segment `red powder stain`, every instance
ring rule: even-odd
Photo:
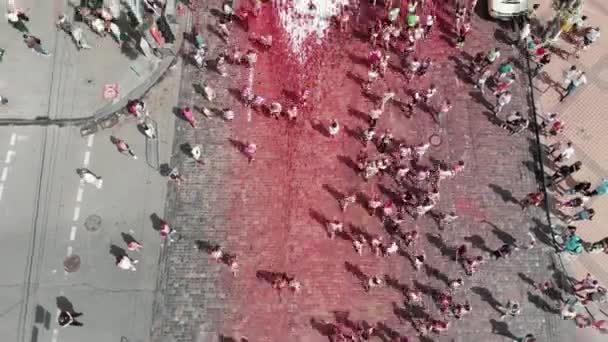
[[[467,198],[462,197],[454,199],[454,205],[456,209],[456,213],[461,216],[464,215],[469,216],[473,218],[478,221],[486,220],[487,216],[482,210],[476,203],[477,202],[471,200]]]

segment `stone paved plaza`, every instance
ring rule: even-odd
[[[381,328],[373,341],[389,341],[398,335],[418,340],[411,321],[427,316],[442,318],[431,296],[425,296],[425,309],[407,310],[400,285],[413,286],[427,292],[446,289],[446,282],[462,276],[466,285],[455,294],[456,302],[471,301],[473,313],[461,321],[450,317],[451,327],[446,333],[419,339],[425,341],[509,341],[533,332],[540,341],[572,341],[560,320],[556,303],[534,290],[533,283],[555,277],[544,214],[534,209],[522,210],[517,201],[537,189],[534,137],[531,131],[512,136],[497,126],[489,106],[495,102],[490,90],[483,96],[473,88],[467,66],[476,53],[498,45],[502,52],[501,61],[513,60],[518,76],[513,89],[513,100],[498,117],[503,118],[514,109],[528,114],[527,79],[521,72],[525,62],[507,38],[516,34],[480,17],[473,17],[473,29],[462,52],[452,46],[451,8],[436,8],[440,26],[416,53],[435,61],[427,76],[408,83],[399,71],[399,59],[393,51],[388,75],[376,85],[371,96],[362,95],[360,81],[367,76],[366,58],[369,48],[362,27],[375,12],[364,2],[352,34],[333,31],[303,68],[288,54],[286,44],[276,32],[278,24],[270,7],[265,7],[246,33],[235,23],[229,45],[247,49],[247,34],[273,34],[273,48],[259,53],[258,63],[252,72],[242,66],[228,66],[228,77],[221,77],[213,68],[202,71],[191,65],[184,66],[179,107],[233,108],[237,117],[231,122],[199,114],[199,126],[194,130],[184,121],[177,122],[172,163],[181,168],[185,181],[170,189],[166,218],[182,237],[165,249],[161,262],[163,275],[158,290],[152,340],[167,342],[241,341],[326,341],[329,323],[364,320]],[[360,230],[390,239],[379,218],[370,216],[360,202],[342,213],[336,199],[347,192],[356,191],[361,199],[376,193],[387,201],[395,187],[389,176],[365,182],[353,169],[354,160],[362,146],[357,138],[375,98],[389,87],[398,93],[380,120],[378,132],[390,127],[398,140],[413,144],[425,142],[433,135],[441,137],[441,145],[431,147],[427,156],[452,163],[463,159],[467,165],[463,173],[441,183],[439,211],[455,211],[460,218],[438,238],[437,222],[426,216],[416,221],[408,217],[401,230],[417,230],[421,235],[417,244],[402,254],[380,259],[368,252],[359,257],[348,240],[328,238],[324,226],[328,219],[339,218],[349,230]],[[250,111],[238,101],[240,90],[252,77],[255,92],[285,103],[305,85],[312,88],[312,103],[293,124]],[[511,241],[526,244],[530,231],[539,242],[534,249],[517,251],[509,259],[486,262],[478,273],[469,278],[452,258],[456,247],[467,242],[472,248],[472,254],[484,255]],[[450,99],[455,106],[440,131],[426,108],[418,108],[411,119],[406,118],[400,108],[416,89],[424,91],[433,82],[440,91],[430,106],[437,106],[442,99]],[[213,58],[227,46],[210,30],[220,1],[213,0],[200,6],[195,17],[208,40]],[[263,272],[288,272],[301,281],[304,289],[297,295],[287,291],[279,293],[258,276]],[[239,273],[234,278],[226,266],[215,262],[199,247],[218,244],[238,257]],[[361,285],[360,276],[388,275],[392,285],[366,292]],[[510,300],[522,302],[522,316],[501,322],[499,306]],[[184,144],[202,144],[204,165],[200,166],[181,152]],[[244,142],[255,142],[259,150],[251,165],[238,149]],[[428,265],[418,272],[413,268],[407,256],[424,251]],[[337,139],[328,138],[323,130],[333,118],[343,127]],[[219,97],[210,104],[200,93],[200,83],[214,86]],[[377,154],[376,147],[368,146],[369,155]]]

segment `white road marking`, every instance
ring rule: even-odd
[[[12,155],[13,157],[16,153],[16,152],[12,150],[8,150],[6,156],[5,160],[5,164],[9,164],[11,163]]]
[[[73,221],[77,221],[79,217],[80,213],[80,206],[76,206],[74,209]]]
[[[58,333],[59,331],[58,329],[54,329],[52,333],[52,338],[51,342],[57,342]],[[57,318],[59,315],[59,311],[57,314]]]
[[[84,156],[84,160],[83,163],[84,167],[88,167],[90,161],[90,157],[91,153],[90,151],[86,151]]]
[[[10,146],[14,146],[17,138],[17,134],[16,133],[12,133],[10,140]]]
[[[78,188],[76,201],[79,203],[82,202],[83,194],[84,190],[82,186],[79,186]]]
[[[0,177],[0,181],[2,182],[6,181],[8,174],[8,167],[5,166],[2,171],[2,173]]]
[[[70,238],[69,236],[70,241],[74,241],[75,240],[77,227],[76,226],[72,226],[71,229],[70,234]]]
[[[89,147],[89,148],[93,146],[94,139],[94,135],[90,135],[88,138],[87,146]]]
[[[67,255],[68,257],[72,255],[73,250],[72,246],[68,246],[67,249]]]
[[[3,195],[4,185],[3,183],[0,183],[0,200],[1,200]]]

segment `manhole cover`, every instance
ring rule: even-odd
[[[86,218],[84,225],[85,227],[88,231],[96,231],[100,229],[102,221],[101,217],[98,215],[91,215]]]
[[[67,272],[71,273],[75,272],[79,269],[81,264],[81,260],[79,256],[77,255],[71,255],[67,257],[66,257],[63,264],[64,266],[64,270]]]
[[[442,141],[441,137],[439,135],[435,134],[434,134],[429,137],[429,143],[434,146],[438,146],[441,145]]]

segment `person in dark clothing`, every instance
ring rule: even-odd
[[[535,69],[533,71],[533,77],[536,77],[542,70],[545,66],[551,62],[551,54],[549,53],[545,53],[540,59],[536,65]]]
[[[80,316],[84,314],[83,313],[71,312],[62,310],[59,315],[58,318],[58,322],[61,327],[65,327],[70,325],[75,326],[83,326],[83,323],[79,322],[75,318]]]
[[[561,166],[550,178],[548,185],[549,186],[555,183],[559,183],[562,180],[570,176],[581,169],[582,165],[582,161],[578,161],[574,163],[568,166],[568,165]]]
[[[492,252],[492,256],[496,259],[500,259],[502,257],[506,258],[511,255],[511,254],[517,247],[511,244],[503,244],[499,249]]]
[[[580,193],[584,195],[588,195],[589,190],[591,187],[591,183],[589,182],[578,182],[575,186],[567,191],[566,190],[566,194],[570,195],[574,195],[575,194]]]

